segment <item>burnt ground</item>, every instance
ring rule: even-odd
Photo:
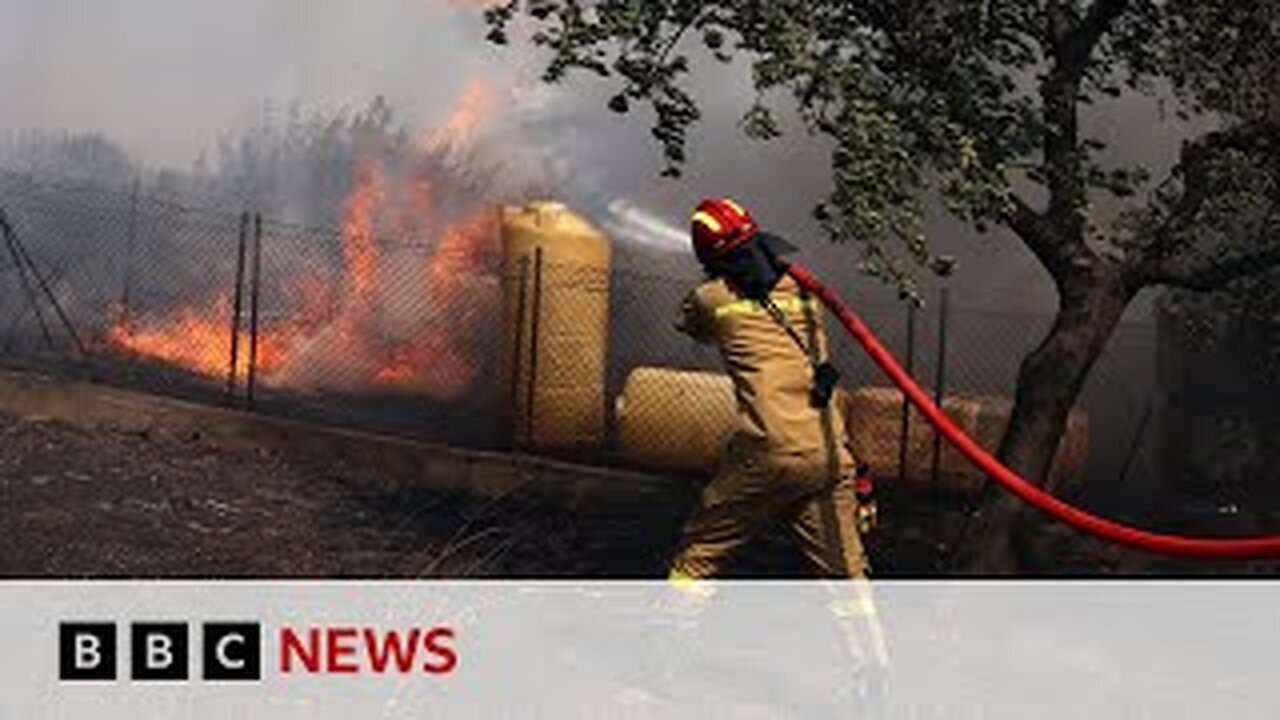
[[[201,436],[181,436],[162,431],[90,430],[43,418],[21,418],[0,413],[0,577],[326,578],[513,577],[662,577],[696,493],[662,499],[659,505],[604,507],[573,513],[526,492],[494,500],[436,493],[420,488],[392,490],[369,470],[327,460],[300,459],[260,449],[224,446]],[[783,576],[803,573],[797,554],[779,540],[766,538],[744,552],[733,574],[743,576]]]
[[[664,499],[660,506],[599,508],[574,514],[526,492],[495,500],[435,493],[419,488],[390,489],[368,470],[326,460],[288,457],[261,449],[222,446],[205,438],[114,430],[87,430],[54,421],[0,414],[0,577],[364,577],[626,577],[661,577],[695,495]],[[880,502],[884,528],[869,548],[877,576],[917,577],[953,574],[949,559],[966,525],[963,511],[888,493]],[[1153,564],[1080,539],[1059,526],[1045,525],[1033,534],[1039,538],[1034,552],[1049,575],[1257,573],[1257,568],[1216,564]],[[749,547],[732,574],[751,577],[804,574],[797,555],[774,536]]]
[[[660,574],[673,532],[596,533],[594,540],[583,535],[608,520],[576,517],[526,496],[492,500],[439,495],[413,489],[389,491],[361,468],[288,458],[262,450],[220,447],[203,438],[119,431],[88,431],[53,421],[0,415],[0,577],[361,577],[643,575]]]

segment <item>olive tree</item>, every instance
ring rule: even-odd
[[[832,193],[815,201],[814,217],[833,241],[851,244],[863,270],[897,284],[904,296],[914,296],[920,272],[948,273],[952,262],[932,250],[924,231],[924,206],[939,196],[951,213],[979,230],[1002,225],[1034,255],[1055,284],[1059,300],[1055,323],[1020,366],[1013,414],[997,453],[1003,463],[1036,482],[1046,477],[1070,409],[1128,304],[1142,288],[1163,285],[1199,290],[1219,289],[1280,262],[1280,243],[1272,242],[1280,186],[1280,2],[1215,0],[513,0],[486,11],[491,42],[507,44],[514,23],[522,23],[533,43],[549,51],[544,80],[555,83],[571,72],[589,72],[616,84],[609,108],[621,114],[645,105],[654,113],[653,133],[674,176],[686,161],[686,133],[700,118],[698,99],[688,88],[692,52],[749,64],[757,94],[744,110],[742,129],[754,139],[779,135],[778,103],[788,102],[809,131],[831,140]],[[1082,131],[1082,106],[1127,92],[1172,95],[1182,116],[1201,116],[1212,130],[1186,143],[1171,174],[1156,179],[1143,167],[1110,164],[1104,143]],[[1018,568],[1017,501],[991,491],[979,513],[964,565],[973,572],[1005,572]],[[1107,195],[1124,209],[1102,218],[1098,201]]]

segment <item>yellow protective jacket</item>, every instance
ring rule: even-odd
[[[683,304],[679,328],[698,342],[717,345],[733,382],[739,414],[738,424],[733,443],[774,457],[803,455],[825,464],[829,462],[828,452],[835,452],[841,471],[853,464],[845,445],[845,426],[834,406],[825,413],[811,406],[810,395],[814,379],[810,359],[759,302],[741,298],[723,279],[714,279],[699,286],[688,295]],[[822,322],[822,311],[816,301],[803,295],[794,279],[785,276],[770,296],[805,343],[816,348],[820,361],[827,358],[827,341]]]

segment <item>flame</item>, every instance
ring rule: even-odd
[[[352,167],[352,189],[341,205],[341,262],[320,272],[295,271],[292,277],[264,276],[264,290],[274,302],[261,318],[256,368],[261,385],[304,391],[385,391],[420,394],[439,400],[458,400],[477,384],[486,348],[480,344],[497,325],[499,298],[497,277],[485,270],[488,258],[497,252],[498,224],[497,214],[485,208],[445,224],[439,214],[437,189],[438,173],[454,171],[439,158],[456,160],[497,104],[496,93],[485,79],[471,79],[445,123],[423,140],[421,161],[394,175],[379,155],[365,156]],[[213,378],[225,378],[230,365],[231,303],[223,294],[189,306],[115,322],[105,335],[109,346]],[[249,340],[247,327],[242,329],[235,372],[243,377],[248,372]],[[420,248],[425,245],[432,251],[423,259]],[[284,267],[306,267],[301,261]]]
[[[412,265],[415,254],[387,250],[377,242],[379,230],[388,220],[391,190],[382,162],[368,161],[356,165],[352,191],[343,204],[341,228],[342,260],[339,278],[302,274],[282,280],[282,296],[292,304],[286,313],[275,313],[262,324],[258,337],[257,374],[262,385],[305,390],[359,391],[372,389],[416,393],[438,400],[457,401],[474,386],[480,373],[484,348],[477,343],[495,323],[499,299],[497,278],[482,271],[487,256],[497,251],[497,213],[480,210],[442,229],[425,261],[415,270]],[[233,310],[225,294],[208,302],[129,320],[117,319],[105,337],[111,347],[181,367],[211,378],[225,378],[231,362],[230,333]],[[437,224],[432,183],[420,177],[407,182],[398,195],[402,200],[396,226],[408,236],[431,233]],[[241,329],[236,369],[240,378],[248,374],[250,340],[247,327]],[[408,284],[391,279],[396,270],[410,272]]]
[[[448,228],[426,267],[426,277],[427,287],[441,289],[450,297],[457,298],[458,294],[452,291],[457,289],[459,280],[466,277],[470,270],[482,264],[485,256],[496,252],[497,248],[491,241],[497,237],[499,231],[496,213],[481,210]]]
[[[377,240],[377,217],[386,200],[385,182],[381,162],[365,162],[358,168],[354,190],[345,203],[342,230],[344,258],[346,265],[349,288],[348,300],[363,308],[369,307],[376,296],[378,259]]]
[[[382,387],[415,390],[428,396],[442,400],[456,400],[470,387],[478,371],[473,359],[448,344],[437,344],[438,338],[431,338],[426,341],[394,348],[373,378],[375,384]]]
[[[455,152],[469,145],[486,119],[491,116],[498,103],[498,94],[489,81],[479,75],[469,80],[450,115],[441,127],[427,135],[424,144],[429,148],[441,148]]]
[[[479,363],[475,361],[482,349],[473,347],[478,330],[493,322],[498,300],[497,279],[477,274],[475,268],[483,266],[486,255],[497,251],[498,223],[495,212],[482,211],[465,218],[447,229],[423,269],[422,292],[428,296],[438,298],[433,319],[413,341],[396,346],[374,379],[379,385],[420,391],[441,399],[455,399],[473,385],[479,372]]]
[[[428,177],[418,176],[406,182],[395,226],[399,237],[418,243],[432,236],[435,225],[436,210],[435,189],[433,182]]]
[[[148,323],[146,328],[139,328],[138,323],[119,321],[108,329],[107,340],[111,345],[127,349],[136,354],[183,367],[208,376],[226,376],[231,362],[231,302],[224,294],[214,299],[211,309],[181,308],[171,315]],[[278,365],[286,349],[278,335],[259,333],[257,353],[257,372],[269,373]],[[249,370],[251,336],[248,327],[242,327],[238,334],[236,370],[238,376],[247,377]]]

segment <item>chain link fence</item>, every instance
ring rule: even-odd
[[[699,278],[651,274],[625,264],[585,268],[552,259],[503,260],[496,212],[484,211],[448,220],[417,236],[384,232],[358,205],[348,205],[342,228],[305,227],[227,207],[219,209],[120,187],[44,181],[0,172],[0,206],[11,228],[0,251],[0,360],[12,367],[127,386],[162,394],[483,449],[519,449],[672,473],[705,474],[734,420],[733,394],[714,350],[697,345],[673,330],[680,302]],[[940,294],[918,311],[893,302],[858,301],[858,310],[915,375],[989,445],[997,442],[1021,360],[1050,326],[1047,316],[969,309]],[[1078,437],[1071,475],[1104,479],[1087,487],[1062,486],[1085,503],[1139,513],[1159,475],[1153,324],[1123,324],[1093,372],[1080,404],[1088,423],[1070,428]],[[881,476],[907,476],[923,486],[947,484],[961,464],[913,412],[903,416],[902,399],[843,332],[831,332],[831,351],[841,371],[856,444]]]

